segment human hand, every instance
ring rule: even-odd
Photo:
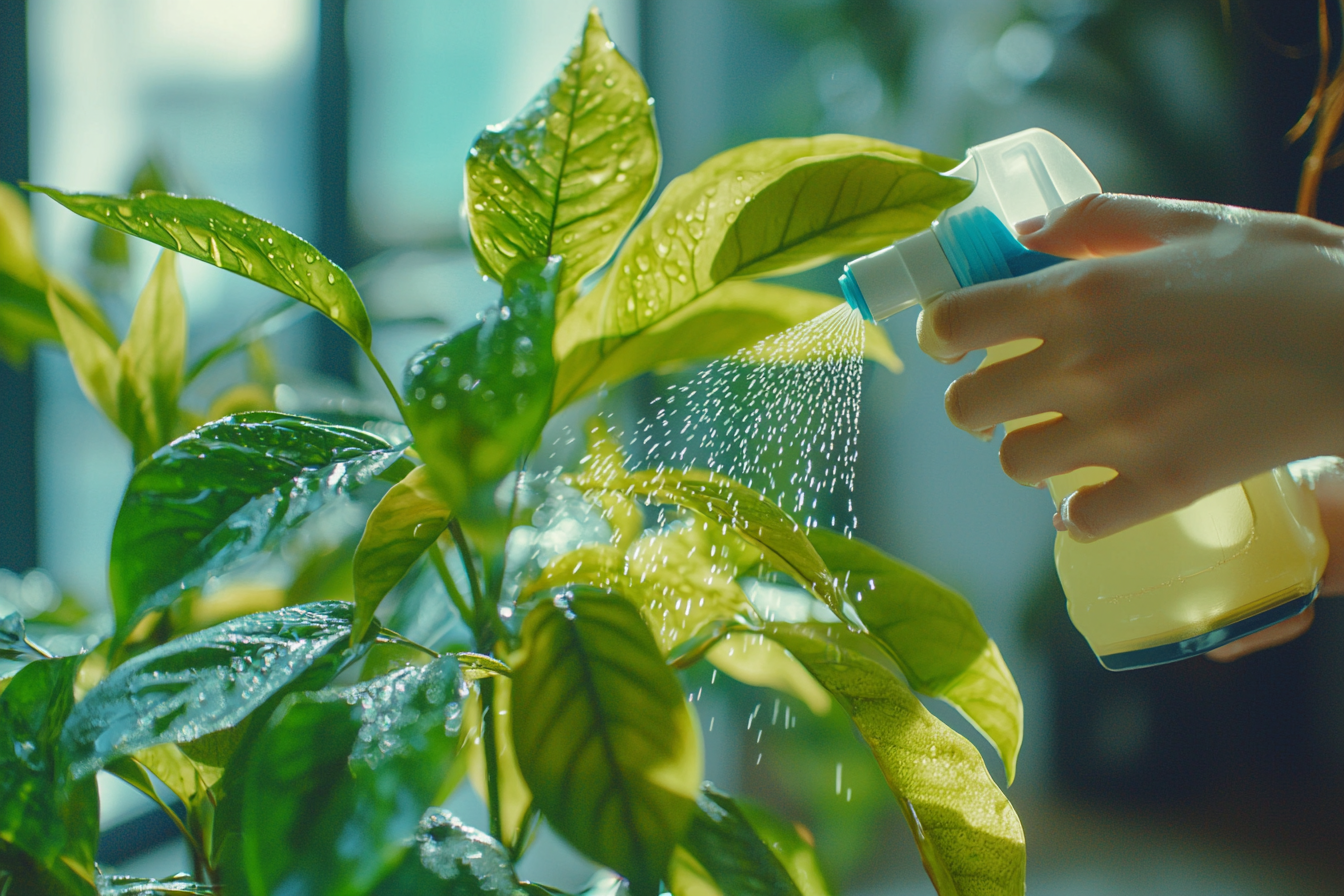
[[[975,434],[1001,423],[1053,410],[1061,417],[1008,432],[999,448],[1002,467],[1015,480],[1027,485],[1086,466],[1109,467],[1117,477],[1064,498],[1056,523],[1078,541],[1090,541],[1187,505],[1201,496],[1297,458],[1344,453],[1344,230],[1312,219],[1203,203],[1106,194],[1089,196],[1018,228],[1025,246],[1078,260],[1023,277],[979,285],[946,294],[925,307],[918,324],[920,346],[939,360],[954,362],[967,352],[1029,337],[1043,340],[1032,352],[979,369],[954,381],[945,397],[951,422]]]

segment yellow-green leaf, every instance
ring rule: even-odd
[[[473,245],[482,272],[500,282],[516,260],[561,255],[565,258],[554,309],[559,319],[577,296],[582,279],[606,262],[642,209],[658,179],[660,156],[652,105],[642,78],[615,48],[596,10],[592,9],[581,37],[564,61],[559,72],[512,120],[485,130],[474,144],[466,165],[467,206]]]
[[[138,300],[127,335],[117,352],[121,368],[118,415],[121,428],[131,438],[136,462],[142,460],[175,437],[178,427],[178,399],[182,389],[187,335],[186,311],[176,273],[176,254],[164,250]]]
[[[527,616],[522,630],[522,658],[514,665],[512,714],[514,741],[520,768],[538,806],[551,825],[584,854],[628,878],[633,896],[656,896],[673,849],[686,830],[702,778],[703,762],[698,727],[675,677],[634,606],[624,597],[580,588],[562,605],[542,603]]]
[[[50,310],[66,348],[79,385],[86,396],[111,421],[120,425],[121,364],[115,345],[110,345],[67,301],[51,283],[47,285],[47,299]]]
[[[992,780],[976,748],[929,713],[896,673],[868,655],[868,638],[852,634],[839,625],[769,623],[766,634],[788,649],[845,708],[874,755],[903,810],[935,889],[944,896],[1020,896],[1025,890],[1025,845],[1022,827],[1011,805]]]
[[[556,341],[571,346],[558,366],[554,405],[558,409],[600,386],[612,387],[645,372],[662,370],[705,359],[725,356],[829,311],[844,301],[832,296],[771,283],[731,280],[715,287],[701,298],[612,348],[603,338],[574,344],[569,332],[580,328],[582,321],[577,315],[569,317],[558,326]],[[882,328],[874,323],[865,321],[865,356],[897,374],[904,368]],[[789,347],[797,356],[771,355],[778,360],[807,360],[801,343]]]
[[[347,274],[307,242],[276,225],[212,199],[182,197],[166,193],[144,192],[129,196],[70,194],[51,188],[28,186],[31,190],[43,193],[77,214],[264,284],[319,310],[368,350],[371,346],[372,332],[365,305]]]
[[[734,277],[760,277],[809,268],[842,255],[868,253],[928,227],[942,210],[964,199],[975,185],[971,181],[947,176],[909,159],[874,152],[848,156],[797,162],[745,202],[724,237],[710,268],[711,277],[718,281]]]
[[[809,538],[830,570],[837,576],[872,637],[887,649],[912,687],[920,693],[944,699],[958,709],[995,745],[1003,762],[1008,783],[1012,782],[1023,733],[1023,704],[1016,685],[994,642],[988,637],[969,602],[952,589],[866,543],[824,530],[813,531]]]
[[[717,284],[739,272],[733,268],[714,268],[714,260],[729,230],[750,200],[772,183],[788,175],[802,160],[839,165],[858,153],[921,163],[922,153],[879,140],[848,135],[825,135],[816,137],[760,140],[721,153],[668,185],[649,214],[634,229],[599,284],[572,309],[571,316],[579,318],[556,344],[557,356],[563,358],[577,345],[594,340],[608,340],[605,350],[655,324],[709,292]],[[786,247],[790,266],[798,267],[802,253],[791,246]],[[819,264],[835,247],[828,243],[816,260]],[[769,256],[751,259],[756,266],[769,264]],[[840,199],[842,184],[835,184],[836,192],[830,199]],[[822,194],[808,194],[813,201],[822,201]]]
[[[175,744],[160,744],[136,752],[131,756],[150,771],[189,807],[197,805],[207,797],[209,788],[217,784],[223,774],[224,769],[199,763],[189,757]]]
[[[707,658],[716,668],[733,678],[748,685],[770,688],[799,698],[814,714],[823,715],[829,712],[832,702],[828,693],[817,682],[808,671],[781,646],[759,634],[751,632],[734,632],[728,634],[708,651]]]
[[[416,561],[437,539],[447,526],[451,513],[430,480],[427,468],[419,466],[390,488],[370,514],[353,558],[353,578],[356,609],[351,644],[357,644],[361,640],[379,604]]]

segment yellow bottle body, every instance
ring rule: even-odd
[[[1055,561],[1072,620],[1103,664],[1112,669],[1135,668],[1192,656],[1292,615],[1309,605],[1325,565],[1328,549],[1314,495],[1297,484],[1281,466],[1201,498],[1189,506],[1090,543],[1080,543],[1063,532],[1056,536]],[[1115,473],[1107,468],[1086,467],[1047,481],[1056,505],[1076,488],[1107,481]],[[990,349],[985,365],[1022,354],[1039,344],[1039,340],[1023,340]],[[1048,414],[1007,423],[1009,430],[1058,415]]]

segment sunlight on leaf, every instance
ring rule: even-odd
[[[266,285],[321,311],[367,350],[372,346],[372,330],[364,303],[346,273],[305,241],[282,228],[213,199],[191,198],[149,191],[129,196],[112,196],[67,193],[54,189],[29,185],[25,188],[47,195],[76,214]]]
[[[554,404],[557,409],[601,386],[612,387],[645,372],[666,372],[699,361],[727,355],[817,317],[843,303],[840,298],[771,283],[732,280],[715,287],[704,296],[612,348],[602,339],[572,345],[571,332],[579,327],[562,321],[557,330],[556,343],[567,348],[558,366]],[[865,321],[864,355],[897,374],[904,368],[883,329],[875,322]],[[778,360],[808,361],[803,344],[788,344],[795,356],[779,355]],[[833,350],[828,346],[817,346],[817,351]]]
[[[815,715],[825,715],[833,705],[830,696],[803,666],[782,647],[758,634],[738,632],[729,634],[708,651],[707,658],[715,667],[736,680],[748,685],[770,688],[799,698]]]
[[[52,284],[47,287],[47,298],[51,314],[58,328],[61,340],[66,346],[76,378],[85,396],[114,424],[120,424],[121,363],[118,357],[116,343],[109,344],[69,305]]]
[[[545,86],[514,119],[486,130],[477,139],[466,162],[466,200],[473,247],[482,272],[500,282],[517,260],[562,255],[565,261],[557,286],[555,316],[561,318],[577,296],[581,281],[608,260],[644,205],[658,180],[659,150],[652,105],[642,78],[614,47],[595,8],[589,12],[583,34],[567,56],[556,79]]]
[[[944,699],[957,708],[995,745],[1004,764],[1008,783],[1012,782],[1023,733],[1023,705],[1018,689],[994,642],[986,634],[968,601],[951,589],[860,540],[850,539],[826,530],[814,530],[809,537],[823,559],[850,594],[854,607],[876,641],[886,647],[912,687],[923,694]]]
[[[702,778],[702,757],[698,727],[673,672],[669,669],[637,610],[624,597],[578,588],[563,605],[541,604],[528,615],[523,626],[523,657],[515,667],[513,695],[513,732],[520,768],[540,808],[552,826],[582,853],[629,878],[633,896],[655,896],[673,848],[687,827]]]
[[[1025,851],[1023,831],[1013,808],[994,783],[974,746],[929,713],[896,673],[865,654],[868,640],[837,625],[768,623],[765,633],[790,651],[844,707],[875,756],[906,817],[930,877],[939,892],[975,896],[1021,896],[1025,889]]]
[[[112,418],[132,441],[135,461],[140,462],[177,435],[178,399],[182,388],[187,336],[186,311],[178,281],[175,253],[163,250],[137,302],[127,335],[117,352],[120,368],[117,417]]]
[[[496,720],[495,731],[501,830],[505,844],[512,845],[516,843],[524,817],[533,799],[519,768],[512,737],[512,726],[510,717],[512,682],[503,678],[496,678],[491,702]],[[485,757],[481,726],[481,706],[479,690],[473,690],[467,701],[464,716],[462,749],[467,758],[467,773],[474,789],[484,802],[488,801]]]
[[[436,541],[447,526],[451,513],[430,484],[427,469],[423,466],[416,468],[387,492],[367,519],[363,535],[355,551],[353,562],[354,597],[357,610],[351,643],[361,639],[379,604],[389,591],[406,573],[427,548],[437,550]]]

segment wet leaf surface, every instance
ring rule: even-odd
[[[424,807],[445,798],[457,780],[451,776],[465,690],[455,659],[445,656],[420,667],[409,667],[351,688],[290,697],[278,710],[248,755],[242,813],[241,867],[225,872],[245,877],[253,892],[284,893],[294,896],[362,896],[369,893],[402,862],[418,832]]]
[[[266,285],[319,310],[366,349],[371,346],[372,330],[365,306],[348,275],[310,244],[282,228],[213,199],[183,197],[161,192],[142,192],[128,197],[65,193],[51,188],[28,186],[30,190],[47,195],[76,214]]]
[[[809,537],[823,559],[848,592],[859,615],[874,639],[887,648],[912,687],[920,693],[947,700],[979,728],[998,750],[1011,784],[1023,733],[1023,705],[1018,689],[994,642],[988,637],[969,602],[961,595],[914,568],[857,539],[850,539],[826,530],[814,530]]]
[[[844,707],[874,755],[902,809],[934,886],[941,893],[956,893],[965,896],[1019,896],[1025,891],[1025,848],[1022,827],[1012,807],[990,777],[976,748],[929,713],[896,673],[866,654],[868,637],[851,633],[838,625],[768,623],[765,633],[790,651]]]
[[[0,807],[0,843],[27,857],[21,861],[31,864],[35,874],[51,878],[51,887],[73,888],[72,892],[91,891],[98,831],[99,807],[97,787],[92,780],[72,781],[66,776],[67,760],[61,749],[60,735],[74,705],[74,684],[84,655],[34,661],[18,672],[0,695]]]
[[[582,853],[629,878],[633,896],[656,894],[673,848],[688,826],[703,772],[699,732],[677,682],[635,607],[621,596],[579,588],[567,602],[540,605],[527,616],[523,629],[523,658],[515,667],[513,682],[513,733],[520,769],[540,809],[553,827]]]
[[[706,784],[696,802],[696,808],[682,844],[724,896],[802,896],[799,890],[772,850],[767,846],[733,798]],[[681,866],[674,862],[670,883],[674,892],[685,892],[678,888],[678,872]]]
[[[589,14],[583,34],[565,59],[558,74],[513,119],[481,132],[466,162],[466,200],[473,246],[482,272],[502,283],[511,266],[522,259],[562,255],[566,263],[557,284],[556,317],[562,317],[577,295],[581,280],[608,260],[643,207],[658,180],[659,150],[651,102],[640,74],[615,49],[595,8]]]
[[[500,515],[493,502],[496,483],[515,467],[517,459],[534,447],[549,414],[554,371],[551,349],[554,299],[560,268],[558,259],[520,262],[505,278],[503,298],[499,307],[485,311],[481,320],[445,341],[427,347],[410,360],[406,373],[407,421],[436,488],[456,514],[469,521],[489,520]]]
[[[129,659],[92,689],[71,715],[61,739],[75,777],[85,777],[113,757],[124,756],[157,744],[189,742],[236,725],[284,689],[309,683],[318,688],[363,648],[346,653],[354,607],[344,602],[323,602],[246,616],[173,640]]]
[[[387,492],[369,516],[353,559],[353,574],[356,615],[352,639],[358,641],[363,635],[381,601],[446,528],[452,512],[431,485],[426,466],[416,468]]]
[[[168,605],[185,590],[279,543],[281,538],[318,510],[390,469],[402,452],[368,432],[284,414],[256,412],[209,423],[164,447],[136,470],[126,490],[113,534],[109,575],[118,632],[124,635],[145,613]]]
[[[426,812],[421,821],[417,838],[420,863],[439,878],[452,884],[452,896],[514,896],[524,891],[517,880],[506,848],[487,834],[469,826],[445,810],[437,809]]]
[[[177,893],[188,894],[192,896],[210,896],[217,893],[219,889],[208,884],[199,883],[184,873],[161,879],[141,878],[117,875],[99,875],[97,881],[99,896],[170,896]]]

